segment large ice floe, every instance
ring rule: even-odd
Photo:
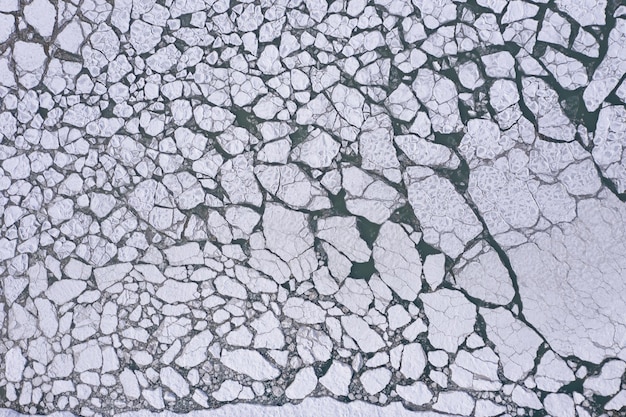
[[[343,416],[436,417],[451,416],[622,417],[626,413],[626,2],[611,0],[0,0],[0,416],[44,415],[67,416]]]

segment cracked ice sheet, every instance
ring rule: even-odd
[[[515,413],[522,415],[587,416],[623,414],[626,348],[624,236],[626,232],[625,61],[626,8],[615,1],[531,0],[297,1],[153,0],[3,1],[0,9],[0,405],[26,414],[64,412],[87,416],[188,412],[199,414],[436,415],[433,411],[484,417]]]

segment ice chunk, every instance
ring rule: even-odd
[[[430,323],[428,334],[428,339],[434,347],[443,349],[452,353],[456,352],[460,344],[464,341],[467,336],[473,332],[476,318],[476,307],[470,302],[465,297],[461,292],[447,289],[439,289],[433,293],[421,294],[420,298],[424,304],[425,311]]]
[[[380,228],[378,237],[374,244],[373,255],[376,267],[382,280],[403,299],[411,301],[415,299],[421,290],[422,286],[421,279],[422,263],[418,252],[413,241],[409,237],[405,230],[398,223],[387,222]]]
[[[355,315],[349,315],[341,317],[341,322],[346,333],[355,340],[361,349],[365,352],[375,352],[386,346],[386,344],[378,333],[374,330],[361,318]]]
[[[496,351],[500,357],[503,367],[503,372],[506,377],[513,381],[517,381],[521,379],[525,376],[533,369],[537,351],[542,342],[542,340],[533,330],[517,319],[506,309],[500,307],[492,310],[481,307],[480,312],[486,323],[488,337],[496,345]]]
[[[259,381],[265,381],[275,379],[280,375],[280,371],[277,369],[257,351],[242,349],[237,349],[231,351],[224,349],[219,360],[226,366],[236,372],[247,375],[253,379]]]
[[[300,370],[296,375],[292,383],[287,388],[285,391],[286,396],[291,399],[302,399],[308,396],[317,386],[318,380],[314,370],[311,366]]]
[[[349,392],[349,386],[352,376],[352,371],[349,365],[336,360],[334,360],[325,375],[318,381],[331,392],[338,396],[347,396]]]
[[[454,259],[463,252],[465,245],[482,231],[482,226],[474,213],[449,181],[436,175],[432,170],[425,168],[410,168],[405,171],[404,180],[408,190],[409,201],[417,218],[420,222],[424,233],[424,241],[438,248]]]

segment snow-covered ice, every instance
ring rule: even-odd
[[[136,416],[181,414],[191,416],[479,416],[622,417],[626,411],[626,83],[626,6],[623,1],[591,0],[262,0],[4,0],[0,2],[0,415]]]

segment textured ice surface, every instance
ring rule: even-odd
[[[111,416],[185,415],[194,416],[490,416],[620,417],[626,414],[626,6],[618,0],[242,0],[0,0],[0,416],[42,415]]]

